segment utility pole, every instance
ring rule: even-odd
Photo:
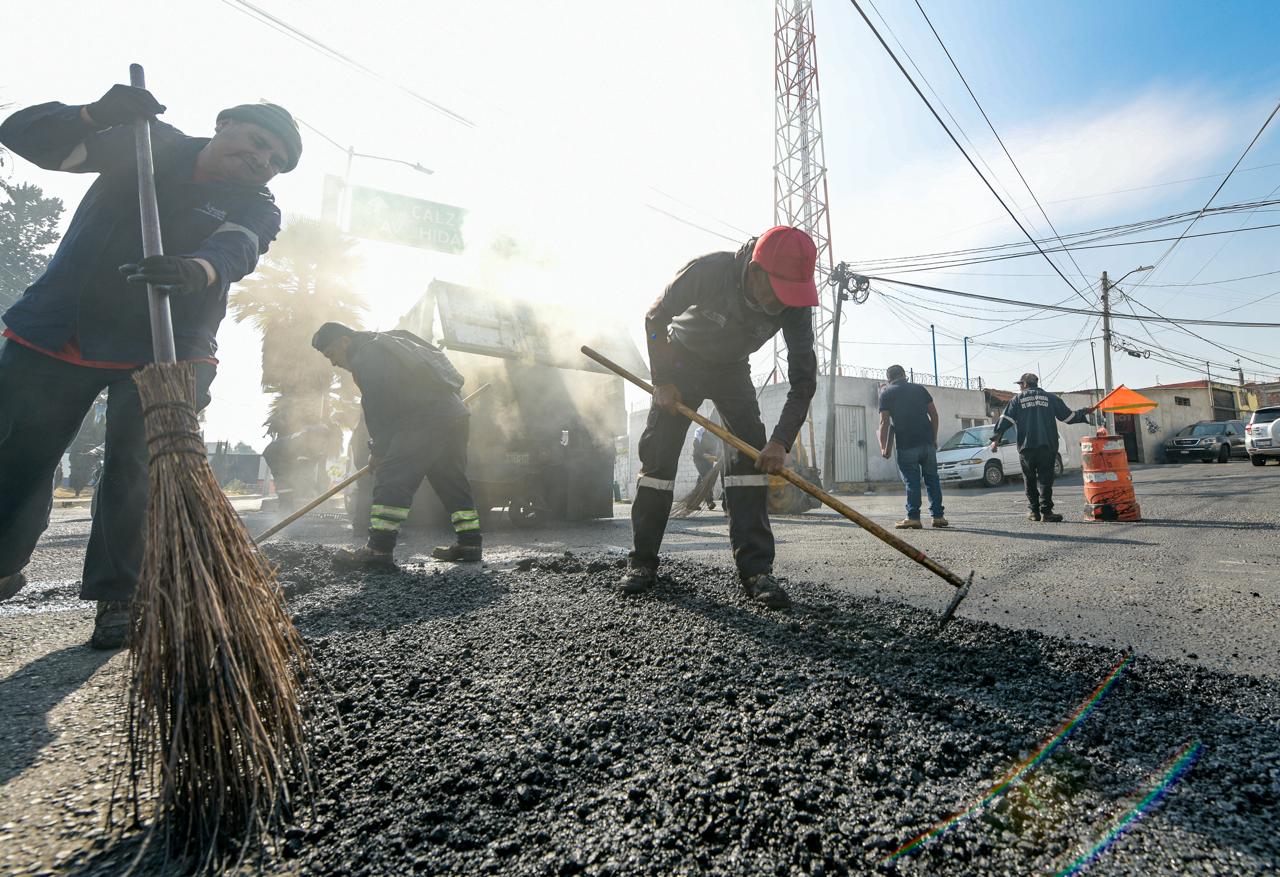
[[[930,327],[932,346],[934,374],[934,382],[935,386],[939,386],[940,382],[938,370],[936,343],[936,334],[934,325],[932,323]]]
[[[970,389],[969,365],[968,354],[968,345],[969,337],[965,336],[963,339],[964,351],[965,383],[965,388]]]
[[[1104,387],[1107,396],[1114,390],[1111,352],[1112,354],[1112,337],[1110,315],[1110,290],[1132,274],[1143,271],[1153,270],[1153,266],[1144,266],[1134,269],[1124,275],[1114,284],[1110,283],[1107,272],[1103,271],[1101,279],[1101,296],[1104,354]],[[1106,417],[1106,424],[1108,432],[1115,433],[1114,414],[1107,412]]]
[[[842,303],[846,296],[844,289],[837,284],[834,288],[833,321],[831,333],[831,354],[829,361],[826,406],[827,417],[824,434],[824,455],[821,475],[824,489],[830,492],[835,487],[836,423],[835,393],[838,371],[839,337]]]

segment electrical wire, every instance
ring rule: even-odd
[[[1004,142],[987,113],[921,4],[920,0],[915,0],[915,4],[973,101],[1016,173],[1059,243],[1065,245],[1059,233]],[[1072,254],[1068,250],[1068,256],[1083,280],[1088,283],[1088,279]]]
[[[1022,232],[1041,254],[1046,261],[1079,298],[1087,304],[1093,305],[1074,285],[1041,247],[984,175],[918,86],[871,21],[857,0],[849,0],[916,93],[979,177]]]

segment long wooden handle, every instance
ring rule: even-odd
[[[143,251],[143,257],[162,255],[163,250],[156,189],[149,119],[143,118],[135,121],[135,146]],[[176,352],[169,299],[165,291],[149,284],[147,289],[154,360],[158,363],[176,363]],[[145,89],[145,78],[142,65],[130,64],[130,85]]]
[[[879,539],[926,568],[958,589],[966,588],[966,580],[948,570],[919,550],[789,469],[783,468],[778,475],[841,514]],[[677,404],[677,411],[702,426],[753,460],[759,458],[759,451],[730,432],[682,404]],[[580,352],[649,393],[655,393],[652,385],[587,346],[582,346]]]
[[[371,462],[334,486],[306,505],[271,527],[254,539],[255,544],[259,544],[277,533],[325,502],[374,469],[374,464]],[[490,383],[485,383],[462,400],[464,404],[468,404],[489,387]]]

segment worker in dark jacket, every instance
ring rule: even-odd
[[[678,461],[690,421],[676,411],[678,402],[696,410],[705,398],[713,401],[727,429],[761,451],[757,463],[735,452],[725,468],[724,486],[734,557],[747,596],[771,608],[786,608],[791,601],[773,575],[774,543],[767,512],[769,474],[781,471],[817,386],[811,307],[818,304],[814,275],[817,248],[807,234],[793,227],[774,227],[734,252],[714,253],[694,260],[684,267],[647,314],[646,331],[655,395],[639,446],[641,472],[632,512],[634,547],[621,588],[627,594],[645,593],[655,585],[659,551],[671,508]],[[787,346],[790,389],[783,410],[767,444],[750,372],[749,357],[781,329]]]
[[[698,426],[694,432],[691,455],[699,478],[699,485],[711,473],[723,452],[720,440],[702,426]],[[705,502],[707,510],[715,510],[713,489],[708,492]]]
[[[1029,508],[1028,520],[1060,523],[1064,516],[1053,512],[1052,494],[1059,443],[1057,421],[1068,423],[1087,422],[1087,408],[1072,412],[1059,397],[1038,387],[1038,377],[1032,373],[1024,373],[1018,381],[1020,392],[1008,403],[993,433],[991,449],[997,451],[1001,438],[1009,428],[1016,426],[1020,461]]]
[[[458,394],[463,381],[440,350],[410,332],[358,332],[342,324],[330,322],[319,327],[311,343],[336,367],[349,370],[361,392],[361,403],[371,442],[374,481],[369,538],[364,548],[341,551],[334,562],[346,568],[394,569],[393,553],[402,524],[409,516],[414,495],[425,477],[450,515],[457,539],[454,545],[434,549],[433,558],[450,561],[481,561],[482,541],[479,518],[466,472],[470,413]]]
[[[22,571],[46,525],[52,472],[100,390],[108,389],[105,460],[81,584],[81,598],[99,601],[92,645],[107,649],[122,646],[141,559],[147,492],[147,452],[139,400],[131,373],[153,359],[145,283],[163,287],[169,296],[178,359],[195,363],[200,408],[209,402],[208,388],[215,371],[216,332],[224,314],[229,286],[251,272],[278,232],[281,216],[266,185],[277,173],[292,170],[300,159],[301,138],[290,114],[268,103],[229,108],[218,115],[213,137],[191,137],[164,123],[151,124],[161,229],[166,255],[143,258],[133,124],[139,118],[153,118],[165,110],[147,90],[116,84],[99,100],[83,106],[47,103],[20,110],[0,124],[0,143],[44,169],[96,174],[45,271],[3,315],[5,343],[0,351],[0,600],[14,595],[24,582]]]

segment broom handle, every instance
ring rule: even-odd
[[[929,570],[957,588],[965,588],[965,581],[914,547],[789,469],[784,468],[776,474],[836,511],[871,534]],[[676,409],[683,415],[707,429],[753,460],[758,459],[759,451],[736,436],[679,402]],[[655,389],[648,383],[587,346],[583,346],[580,352],[651,394]]]
[[[143,257],[162,255],[163,251],[155,179],[149,120],[141,117],[134,124],[143,251]],[[163,290],[149,284],[147,290],[154,360],[158,363],[176,363],[176,353],[170,306],[168,296]],[[130,83],[133,87],[145,88],[145,79],[142,65],[130,64]]]
[[[334,486],[306,505],[262,533],[254,540],[255,544],[259,544],[274,535],[319,506],[374,469],[373,462],[371,462]],[[468,404],[491,385],[487,382],[462,400],[464,404]]]

